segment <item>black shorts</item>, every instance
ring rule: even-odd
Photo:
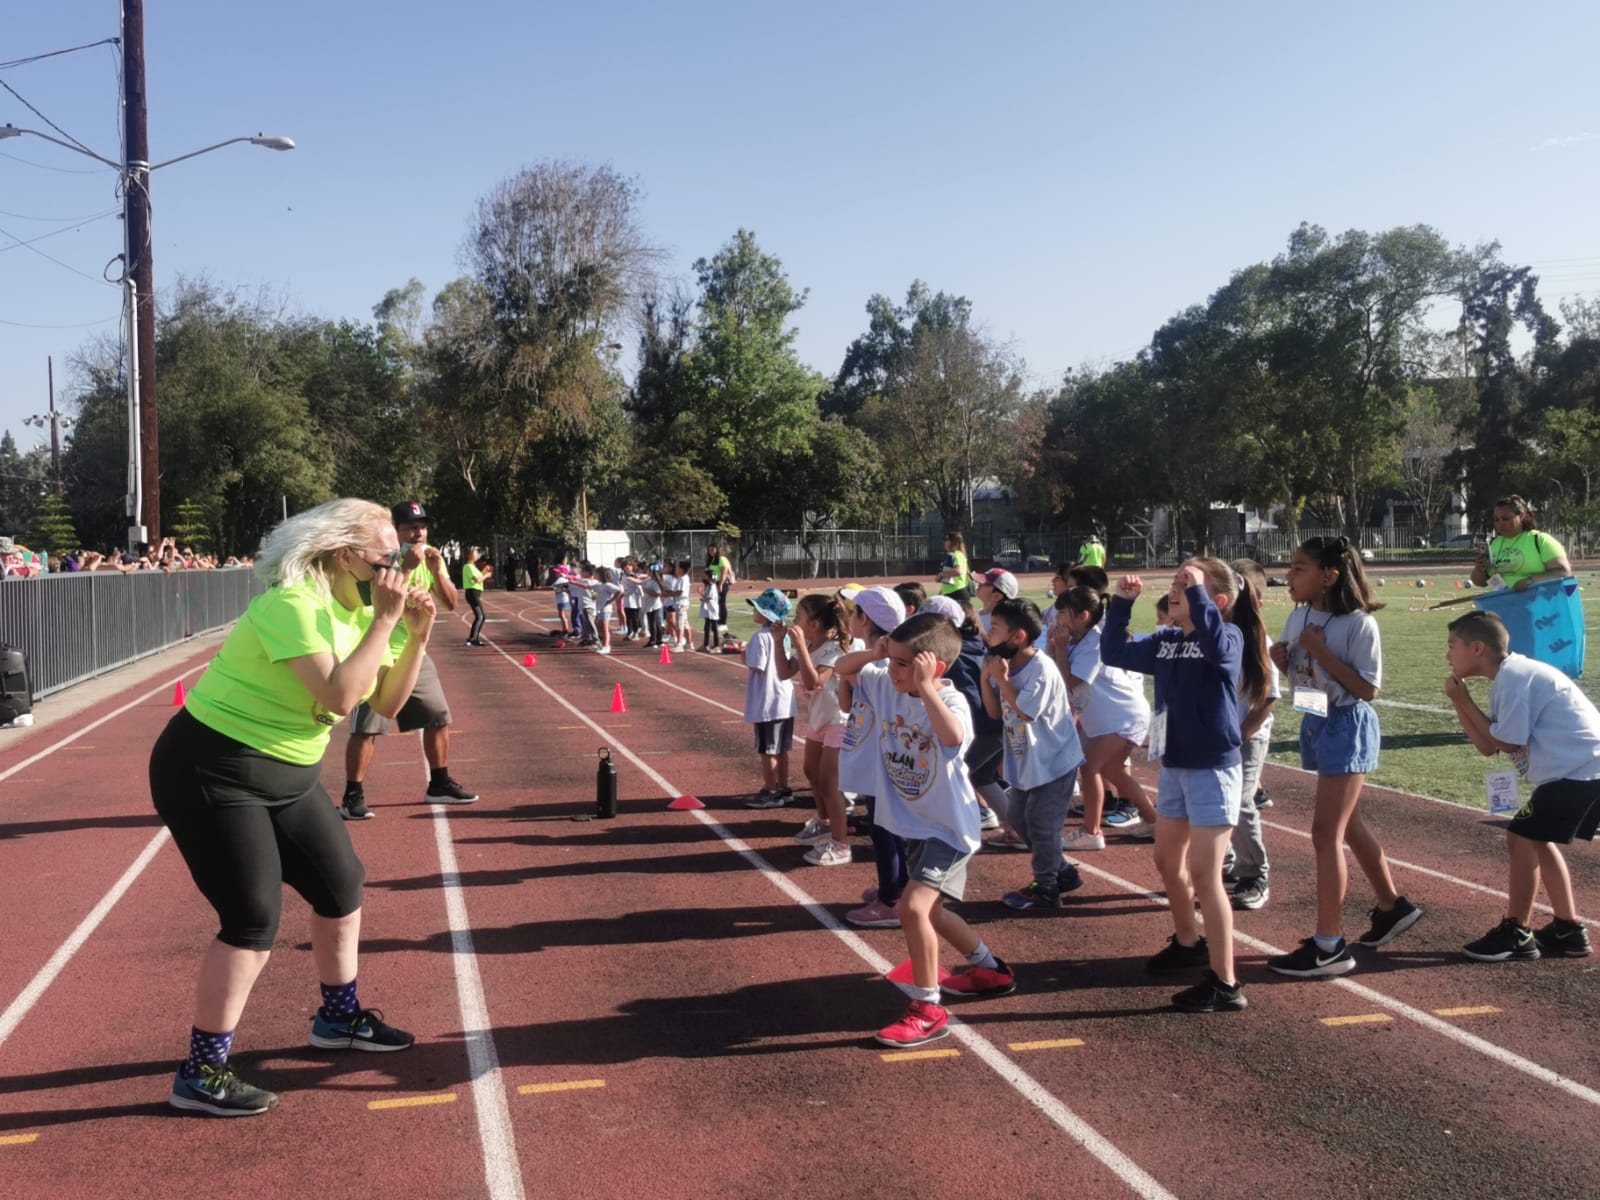
[[[365,873],[344,826],[320,780],[321,763],[305,766],[277,760],[216,732],[182,709],[172,718],[153,749],[148,770],[154,806],[171,833],[199,890],[220,916],[218,940],[241,949],[270,950],[275,942],[285,883],[301,895],[318,915],[336,920],[361,908]]]
[[[1568,845],[1575,837],[1592,841],[1600,827],[1600,780],[1558,780],[1539,785],[1508,825],[1508,832],[1533,841]]]
[[[790,752],[792,745],[795,720],[791,717],[786,719],[754,723],[756,749],[759,755],[773,757]]]

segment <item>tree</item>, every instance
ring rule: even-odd
[[[81,544],[73,524],[70,510],[64,498],[51,490],[42,499],[33,520],[35,548],[51,554],[60,554],[78,548]]]
[[[1425,532],[1433,530],[1443,518],[1460,487],[1460,476],[1453,462],[1457,450],[1456,421],[1447,414],[1433,389],[1426,387],[1408,388],[1406,423],[1399,439],[1399,470],[1404,493],[1411,503],[1417,522]]]
[[[31,528],[42,499],[50,489],[50,463],[48,449],[37,448],[26,453],[20,452],[10,430],[0,433],[0,532],[18,533]]]
[[[820,403],[823,414],[855,419],[868,400],[883,394],[891,381],[904,370],[919,331],[965,328],[971,323],[971,303],[966,298],[940,292],[934,294],[922,280],[912,281],[903,304],[897,306],[885,296],[877,293],[868,300],[869,329],[848,346],[841,368]]]
[[[203,549],[214,549],[214,539],[206,523],[204,507],[186,499],[176,507],[175,517],[170,533],[180,547],[197,547]]]

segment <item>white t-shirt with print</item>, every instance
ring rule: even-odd
[[[716,621],[720,619],[720,596],[715,583],[702,585],[701,611],[703,620],[708,621]]]
[[[939,698],[959,720],[963,734],[959,746],[946,746],[936,737],[922,699],[896,691],[885,668],[866,668],[857,678],[856,687],[873,713],[874,728],[864,739],[863,746],[870,751],[875,785],[864,790],[876,797],[874,822],[900,837],[919,840],[934,838],[970,854],[980,848],[980,818],[976,795],[968,776],[963,756],[973,737],[970,709],[958,690],[946,680],[940,683]]]
[[[1012,666],[1010,679],[1018,694],[1015,708],[1002,698],[1004,776],[1008,785],[1028,791],[1061,778],[1084,763],[1065,680],[1049,655],[1036,651],[1024,664]],[[991,679],[987,685],[999,692],[997,681]],[[1026,721],[1017,710],[1034,718]]]
[[[871,796],[877,786],[876,743],[871,735],[875,727],[875,716],[872,707],[865,699],[861,681],[871,676],[882,675],[887,683],[887,666],[880,662],[863,666],[852,687],[852,706],[846,717],[839,761],[839,785],[841,790]]]
[[[641,585],[643,594],[643,609],[647,612],[653,612],[660,611],[662,607],[662,586],[654,577],[650,577]]]
[[[1555,667],[1516,653],[1508,654],[1490,685],[1490,735],[1502,742],[1524,748],[1511,758],[1519,770],[1534,786],[1560,780],[1591,780],[1600,778],[1600,713],[1574,681]]]
[[[1291,688],[1308,688],[1325,691],[1330,709],[1355,704],[1358,700],[1335,680],[1299,646],[1299,637],[1308,624],[1322,627],[1327,647],[1335,657],[1376,688],[1381,687],[1382,677],[1381,641],[1376,620],[1369,613],[1358,611],[1338,616],[1313,610],[1309,605],[1301,605],[1290,612],[1279,639],[1289,645],[1289,679]]]
[[[744,660],[748,668],[743,718],[745,722],[754,724],[792,718],[795,714],[794,686],[791,680],[780,679],[778,673],[779,656],[771,625],[759,628],[747,642]]]
[[[627,574],[623,576],[623,598],[624,607],[630,609],[637,609],[641,607],[642,599],[642,590],[640,584]]]
[[[841,710],[838,700],[838,677],[831,673],[818,689],[808,690],[796,683],[797,692],[807,705],[807,721],[809,731],[819,732],[829,727],[846,723],[846,714]],[[845,652],[835,639],[830,638],[811,653],[812,663],[817,670],[831,669]]]
[[[1142,676],[1138,673],[1104,665],[1101,657],[1101,628],[1096,624],[1072,647],[1068,657],[1072,675],[1088,680],[1088,694],[1079,715],[1083,736],[1092,737],[1117,734],[1135,742],[1141,741],[1148,730],[1151,714]]]

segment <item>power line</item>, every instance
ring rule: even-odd
[[[43,223],[59,224],[91,220],[102,214],[88,214],[69,217],[51,216],[35,216],[0,210],[0,217]]]
[[[65,139],[86,153],[95,154],[89,147],[55,123],[18,92],[8,83],[4,79],[0,79],[0,88],[4,88],[37,117]]]
[[[19,248],[27,248],[40,241],[83,228],[98,221],[117,215],[120,210],[113,209],[81,220],[75,225],[67,226],[47,232],[25,241],[14,240],[12,245],[0,247],[0,254]],[[14,236],[6,233],[7,238]]]
[[[40,250],[23,239],[18,238],[7,230],[0,226],[0,236],[4,236],[34,254],[92,282],[105,284],[111,282],[101,277],[92,276]]]
[[[59,167],[41,163],[6,152],[0,151],[0,156],[36,168],[59,173],[74,174],[98,174],[107,168],[102,167],[92,168],[71,168]]]
[[[121,39],[111,37],[94,42],[61,50],[47,52],[22,58],[0,62],[0,70],[5,70],[104,45],[117,45]]]

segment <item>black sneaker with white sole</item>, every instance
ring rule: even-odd
[[[1230,903],[1234,909],[1244,911],[1254,911],[1263,908],[1270,897],[1270,890],[1266,882],[1260,879],[1240,880],[1230,895]]]
[[[465,804],[474,802],[479,799],[477,794],[469,792],[448,776],[442,782],[430,783],[426,793],[426,800],[431,803],[448,804]]]
[[[277,1106],[279,1099],[277,1095],[244,1082],[225,1064],[202,1064],[195,1077],[184,1077],[181,1067],[174,1079],[169,1105],[180,1110],[222,1117],[233,1117],[259,1115]]]
[[[1165,947],[1146,962],[1146,969],[1153,973],[1166,973],[1208,966],[1209,954],[1206,939],[1202,936],[1192,945],[1181,944],[1175,934],[1169,936]]]
[[[358,793],[346,793],[339,807],[339,811],[342,818],[348,821],[356,821],[372,819],[375,815],[366,803],[362,794]]]
[[[1259,811],[1273,807],[1273,801],[1267,789],[1263,787],[1258,787],[1254,795],[1255,806]]]
[[[1589,956],[1592,952],[1590,940],[1584,926],[1576,922],[1570,922],[1557,918],[1537,931],[1534,935],[1542,954],[1549,957],[1580,958]]]
[[[1304,939],[1296,950],[1287,954],[1268,957],[1267,966],[1276,973],[1298,978],[1319,978],[1343,975],[1354,969],[1356,964],[1344,939],[1340,938],[1333,951],[1322,951],[1314,938]]]
[[[1247,1007],[1247,1001],[1238,982],[1230,986],[1221,981],[1214,971],[1208,968],[1201,982],[1172,996],[1172,1004],[1181,1011],[1194,1012],[1227,1012],[1240,1011]]]
[[[1375,906],[1370,913],[1371,927],[1357,940],[1357,944],[1367,948],[1375,948],[1383,946],[1416,924],[1423,915],[1423,910],[1410,902],[1403,896],[1399,896],[1393,908],[1387,911]]]
[[[1500,962],[1512,960],[1535,960],[1541,957],[1541,952],[1532,930],[1522,926],[1513,918],[1508,917],[1482,937],[1465,945],[1462,950],[1468,958],[1483,962]]]
[[[413,1046],[415,1035],[386,1024],[382,1019],[381,1011],[374,1009],[363,1009],[348,1017],[331,1019],[324,1016],[320,1007],[314,1015],[312,1028],[308,1041],[314,1047],[329,1049],[355,1049],[372,1052],[391,1052],[403,1050]]]

